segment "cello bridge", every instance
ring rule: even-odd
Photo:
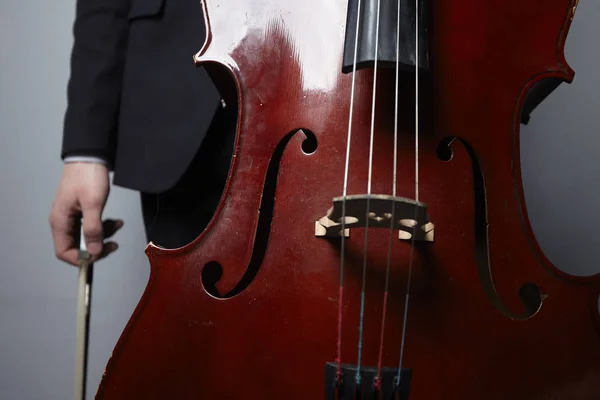
[[[357,228],[363,228],[367,226],[371,228],[391,228],[398,231],[400,240],[413,240],[417,241],[434,242],[434,225],[430,222],[427,212],[427,204],[402,197],[394,197],[390,195],[367,194],[351,195],[345,197],[345,223],[342,228],[342,220],[344,201],[344,196],[333,198],[333,207],[329,209],[326,215],[315,222],[315,237],[340,237],[344,227],[344,236],[349,238],[350,230]],[[392,212],[394,217],[392,222]]]

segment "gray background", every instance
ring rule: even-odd
[[[77,270],[55,260],[47,220],[48,213],[61,170],[59,156],[62,120],[66,102],[65,88],[68,77],[74,1],[46,3],[32,0],[1,0],[0,7],[0,271],[0,400],[62,400],[72,398],[76,312]],[[581,0],[568,40],[566,53],[569,63],[577,71],[573,85],[562,85],[533,115],[531,125],[522,129],[522,164],[529,214],[540,244],[552,262],[566,272],[583,275],[599,272],[596,260],[600,257],[600,232],[594,228],[600,223],[598,179],[600,172],[599,150],[600,76],[598,47],[600,3],[594,0]],[[94,285],[88,385],[89,399],[93,396],[113,347],[145,287],[149,272],[148,263],[143,251],[145,243],[137,193],[113,186],[105,215],[125,218],[126,224],[118,237],[121,249],[107,261],[97,265]]]

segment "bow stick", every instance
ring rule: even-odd
[[[84,400],[86,391],[88,345],[91,298],[91,294],[93,275],[93,264],[89,263],[90,257],[86,246],[82,228],[83,224],[81,224],[80,235],[80,241],[79,260],[80,266],[79,270],[78,293],[77,318],[76,351],[75,381],[74,394],[74,400]]]

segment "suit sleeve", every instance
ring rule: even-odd
[[[71,156],[92,156],[101,158],[112,164],[115,157],[117,126],[122,80],[128,36],[129,23],[128,18],[131,0],[77,0],[75,20],[73,28],[74,42],[71,55],[71,68],[67,91],[67,109],[65,115],[61,159]]]

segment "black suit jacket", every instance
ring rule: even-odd
[[[203,68],[193,66],[193,56],[203,45],[206,35],[200,0],[78,0],[74,28],[74,45],[72,50],[71,73],[68,88],[68,105],[65,117],[62,157],[73,155],[90,155],[103,157],[113,165],[114,184],[146,192],[161,192],[173,186],[185,171],[196,154],[219,105],[220,98],[214,85]]]

